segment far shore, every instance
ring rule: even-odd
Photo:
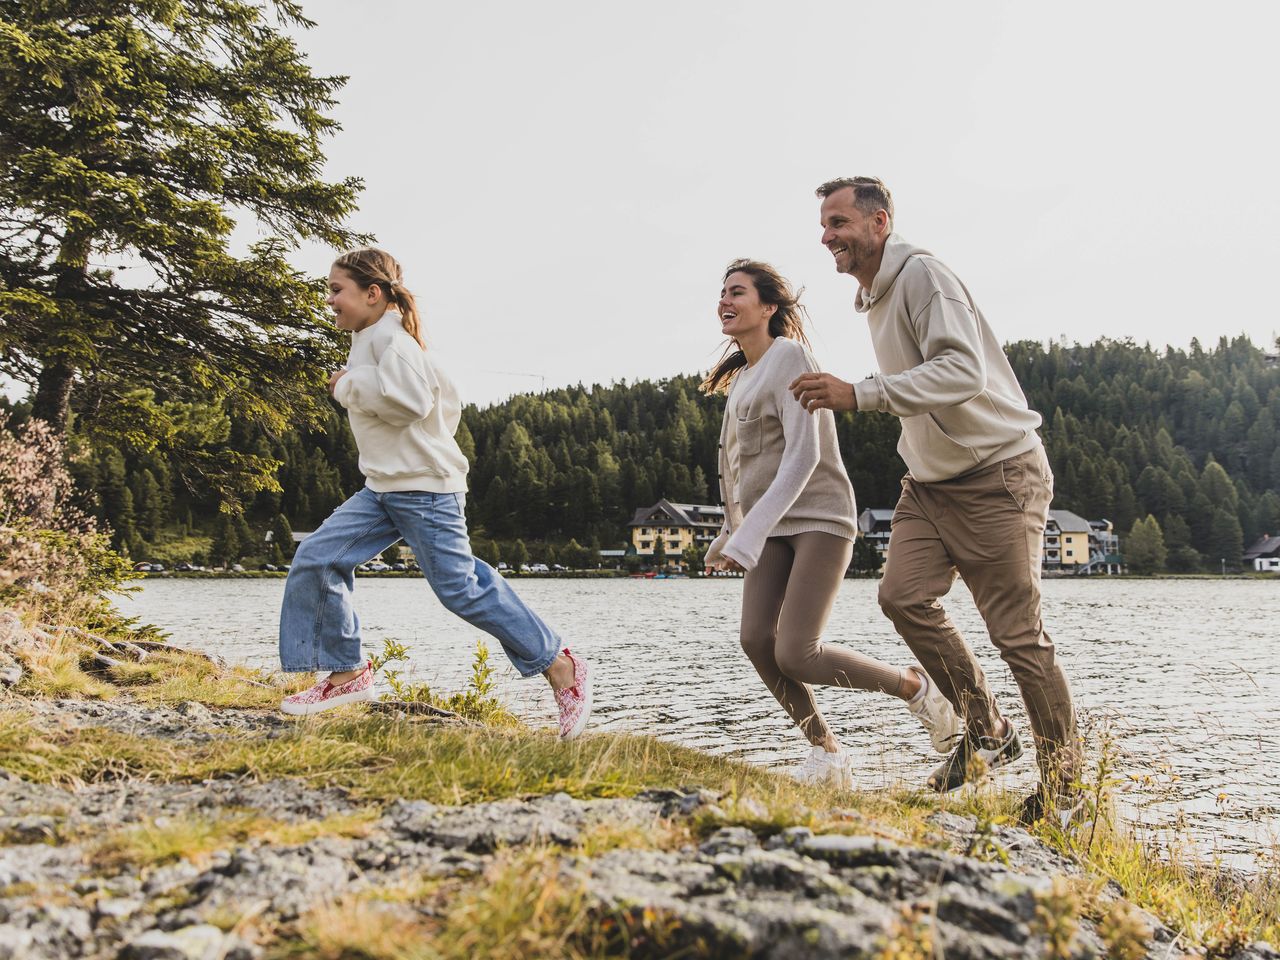
[[[1225,574],[1211,573],[1185,573],[1078,575],[1055,571],[1042,574],[1044,580],[1102,581],[1177,580],[1217,581],[1223,580],[1280,582],[1280,573],[1242,571]],[[624,570],[578,570],[543,572],[502,571],[503,577],[513,580],[584,579],[689,579],[694,580],[741,579],[740,575],[720,575],[708,576],[701,573],[670,574],[660,577],[641,573],[631,574]],[[186,571],[139,572],[137,577],[148,579],[282,579],[288,575],[286,570],[269,571],[257,570],[233,571],[215,569],[211,570]],[[357,571],[356,576],[361,579],[383,578],[398,579],[420,579],[422,575],[418,570],[403,571]],[[847,574],[845,579],[880,579],[879,574]]]

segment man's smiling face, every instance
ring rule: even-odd
[[[821,207],[822,243],[832,253],[837,271],[848,274],[857,274],[878,256],[884,242],[877,214],[866,215],[856,207],[854,188],[846,187],[835,191],[823,199]]]

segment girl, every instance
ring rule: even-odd
[[[289,714],[309,714],[372,697],[372,666],[361,654],[359,620],[351,605],[354,569],[403,538],[411,547],[430,586],[447,609],[497,638],[521,676],[545,675],[556,695],[561,738],[569,740],[583,732],[592,706],[587,661],[562,648],[559,636],[525,605],[498,573],[471,553],[463,509],[468,465],[454,438],[462,409],[455,386],[426,352],[415,297],[403,286],[401,266],[386,251],[363,247],[340,255],[330,270],[328,302],[338,328],[353,334],[347,366],[329,376],[329,391],[348,412],[366,486],[338,508],[318,530],[300,543],[287,579],[281,615],[280,654],[286,672],[329,671],[328,676],[309,689],[283,699],[282,710]]]
[[[802,780],[852,786],[848,758],[822,716],[807,685],[815,683],[887,692],[903,700],[930,733],[935,750],[947,752],[962,728],[949,704],[918,666],[901,669],[848,650],[823,644],[820,638],[851,556],[856,529],[853,491],[839,454],[834,417],[829,409],[809,415],[787,389],[799,374],[819,369],[807,347],[798,295],[770,264],[736,259],[725,273],[718,309],[723,332],[732,339],[723,357],[701,386],[709,394],[728,387],[719,458],[725,521],[723,531],[707,550],[706,567],[745,572],[740,640],[760,676],[813,746],[799,773]]]

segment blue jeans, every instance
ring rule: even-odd
[[[413,551],[426,580],[446,609],[495,637],[523,678],[544,672],[560,652],[561,640],[519,597],[493,568],[472,555],[465,520],[462,494],[409,491],[376,493],[365,487],[336,509],[320,528],[302,541],[291,564],[282,604],[279,645],[282,667],[285,672],[344,671],[363,667],[359,619],[351,604],[355,567],[370,560],[402,538]]]

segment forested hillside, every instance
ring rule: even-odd
[[[1006,348],[1033,407],[1045,414],[1044,435],[1058,480],[1055,505],[1091,518],[1110,518],[1122,534],[1150,513],[1162,529],[1170,569],[1189,570],[1238,560],[1244,546],[1262,534],[1280,532],[1280,367],[1275,357],[1242,338],[1206,349],[1163,350],[1108,340],[1085,346],[1020,342]],[[661,381],[571,388],[518,396],[488,408],[467,407],[458,439],[473,463],[468,510],[474,535],[483,540],[526,541],[535,560],[544,544],[621,545],[632,510],[664,496],[675,501],[717,502],[715,457],[723,399],[700,396],[695,375]],[[259,492],[240,514],[222,512],[212,490],[186,484],[177,468],[154,451],[103,444],[85,446],[73,469],[91,508],[115,530],[115,541],[136,557],[159,553],[172,560],[185,552],[210,560],[263,555],[262,536],[272,525],[310,530],[361,483],[354,448],[341,411],[334,407],[322,428],[274,436],[213,409],[185,407],[168,415],[184,418],[184,428],[202,437],[209,457],[251,456],[277,459],[280,490]],[[858,414],[839,417],[840,444],[861,506],[892,507],[904,468],[895,451],[899,425],[890,415]],[[140,387],[137,403],[160,402]]]

